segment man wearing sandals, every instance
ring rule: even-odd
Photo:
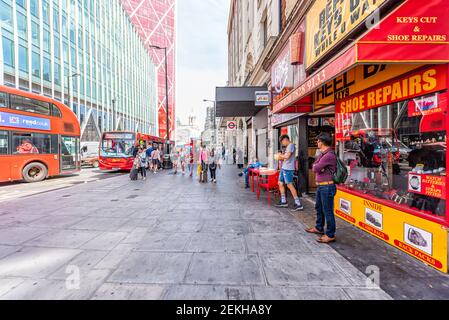
[[[336,194],[336,186],[333,180],[333,176],[337,169],[337,160],[335,152],[332,150],[333,138],[329,133],[321,133],[317,138],[317,143],[320,153],[313,165],[312,169],[316,176],[317,191],[316,196],[316,204],[317,218],[316,227],[305,230],[309,233],[320,235],[320,237],[316,240],[321,243],[330,243],[335,241],[336,225],[334,213],[334,198]],[[324,232],[325,222],[327,226],[326,232]]]

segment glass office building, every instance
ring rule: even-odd
[[[61,101],[70,106],[77,115],[82,127],[82,141],[98,141],[101,131],[116,130],[128,130],[157,135],[158,131],[156,71],[148,51],[118,0],[0,0],[0,84],[14,87],[45,95]]]

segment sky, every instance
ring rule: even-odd
[[[207,106],[212,106],[212,103],[204,103],[203,99],[215,100],[215,86],[225,86],[227,79],[227,29],[229,6],[229,0],[178,0],[177,5],[177,70],[176,111],[177,117],[185,124],[189,115],[194,114],[197,118],[198,123],[203,129]]]

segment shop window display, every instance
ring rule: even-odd
[[[424,214],[438,216],[446,216],[446,146],[447,134],[445,120],[447,93],[438,93],[357,113],[338,114],[336,139],[339,153],[349,168],[349,177],[345,184],[346,188],[390,202],[392,205]]]

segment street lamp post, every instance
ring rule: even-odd
[[[68,101],[69,107],[73,112],[72,108],[71,97],[71,81],[70,81],[72,78],[80,76],[80,74],[76,73],[75,73],[71,75],[67,75],[68,91]]]
[[[168,66],[167,51],[167,47],[161,47],[153,45],[151,45],[148,47],[158,50],[164,50],[165,64],[165,73],[166,105],[166,129],[167,135],[166,154],[169,156],[164,159],[165,165],[163,165],[167,168],[172,168],[172,165],[170,157],[169,158],[170,152],[170,136],[169,115],[169,96],[168,91],[169,93],[168,84]]]
[[[216,101],[213,100],[203,99],[203,102],[212,102],[214,107],[213,121],[213,125],[214,133],[213,142],[216,149],[217,146],[217,135],[216,118]]]

